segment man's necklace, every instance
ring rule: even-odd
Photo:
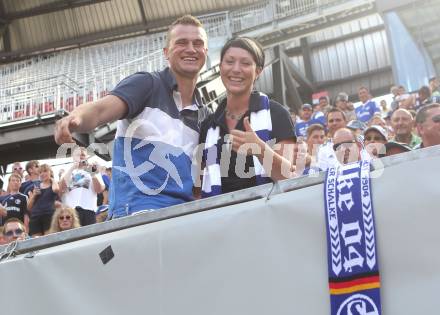
[[[240,114],[235,114],[231,113],[226,107],[225,112],[226,117],[236,121],[240,121],[246,113],[247,111],[244,112]]]

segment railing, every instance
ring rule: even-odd
[[[62,109],[70,111],[81,103],[96,100],[104,95],[110,90],[123,78],[137,71],[152,71],[163,68],[166,64],[162,52],[162,47],[165,46],[166,33],[160,33],[152,35],[123,40],[106,44],[63,52],[47,56],[40,56],[6,66],[0,67],[0,123],[40,114],[48,113]],[[268,0],[258,4],[230,12],[221,12],[200,17],[210,38],[229,38],[235,33],[288,17],[300,16],[310,12],[318,12],[323,8],[343,3],[353,2],[353,0]],[[356,2],[364,2],[373,0],[359,0]]]
[[[342,3],[351,2],[348,0],[266,0],[266,1],[238,10],[230,12],[230,18],[232,30],[233,33],[237,33],[247,29],[252,28],[287,17],[291,17],[300,16],[312,12],[317,12],[326,7]]]

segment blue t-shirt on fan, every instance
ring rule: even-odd
[[[300,121],[295,124],[295,132],[296,136],[306,137],[307,135],[307,131],[308,127],[312,124],[311,120],[307,121]]]
[[[313,124],[320,124],[325,127],[326,125],[326,119],[324,114],[322,111],[318,111],[313,113],[311,118],[310,121],[310,125]]]
[[[306,121],[301,121],[297,122],[295,126],[295,130],[296,136],[307,137],[307,128],[313,124],[320,124],[325,127],[326,123],[325,122],[325,116],[323,112],[319,111],[313,113],[310,120]]]
[[[199,133],[199,127],[204,113],[200,96],[196,89],[193,106],[182,108],[174,101],[180,97],[177,93],[177,83],[174,76],[167,67],[164,71],[148,73],[144,72],[136,73],[122,80],[111,93],[124,101],[128,108],[128,113],[125,119],[119,120],[114,145],[112,176],[109,195],[109,217],[120,217],[132,214],[139,211],[163,208],[192,200],[193,177],[192,170],[192,156],[194,149],[198,143]]]
[[[355,109],[355,114],[356,112],[357,119],[365,123],[367,123],[373,117],[375,113],[380,113],[380,109],[378,105],[372,100],[370,100],[365,103],[359,106]]]

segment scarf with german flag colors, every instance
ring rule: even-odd
[[[347,315],[358,314],[377,315],[381,314],[380,285],[379,267],[377,259],[376,242],[371,192],[370,173],[370,161],[360,161],[355,163],[329,169],[326,176],[324,196],[326,213],[329,285],[331,301],[331,315]]]

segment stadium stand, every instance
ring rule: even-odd
[[[163,68],[166,64],[162,54],[166,34],[162,32],[154,34],[116,41],[104,44],[45,55],[41,55],[22,61],[0,67],[0,123],[13,121],[59,111],[70,111],[75,107],[82,103],[95,100],[103,96],[123,78],[132,73],[139,71],[150,71]],[[304,0],[300,1],[265,1],[232,11],[216,13],[200,17],[206,28],[211,42],[216,43],[222,43],[231,36],[250,29],[288,17],[300,16],[304,14],[321,10],[327,7],[350,2],[346,0],[329,0],[323,1]],[[218,54],[214,49],[213,55]]]

